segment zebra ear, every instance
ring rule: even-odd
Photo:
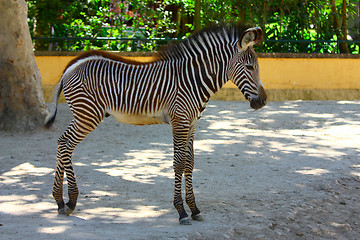
[[[250,46],[251,46],[263,40],[263,33],[261,28],[259,27],[253,27],[255,28],[250,28],[245,31],[241,36],[238,44],[239,44],[240,49],[244,51]]]

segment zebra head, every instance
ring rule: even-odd
[[[252,46],[256,43],[262,40],[262,36],[263,34],[261,28],[257,27],[247,29],[241,36],[239,40],[236,45],[236,51],[230,63],[228,75],[230,80],[235,84],[236,84],[243,94],[244,96],[250,103],[251,108],[255,109],[259,109],[265,105],[267,101],[267,95],[261,81],[259,73],[259,66],[257,57],[254,50]]]

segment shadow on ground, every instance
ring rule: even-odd
[[[0,239],[11,239],[34,238],[39,239],[151,239],[293,239],[300,236],[309,239],[356,239],[359,233],[360,204],[358,200],[360,183],[359,147],[360,135],[360,102],[312,101],[270,102],[266,108],[253,112],[245,102],[231,102],[211,101],[198,125],[195,140],[195,160],[194,183],[197,200],[206,220],[187,227],[178,225],[177,214],[172,205],[173,188],[172,151],[171,129],[168,125],[145,126],[140,127],[120,124],[109,117],[76,148],[73,159],[80,195],[76,211],[69,217],[56,215],[56,205],[51,196],[56,153],[56,141],[72,118],[66,104],[60,104],[57,120],[52,130],[17,135],[1,132],[0,205]]]

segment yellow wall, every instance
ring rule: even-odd
[[[360,89],[360,59],[346,59],[324,58],[259,58],[260,72],[260,76],[266,89]]]
[[[340,58],[259,58],[260,70],[260,75],[265,88],[272,96],[273,100],[291,100],[298,99],[311,100],[315,99],[320,100],[333,100],[338,99],[351,100],[360,98],[360,59]],[[36,56],[36,60],[42,76],[45,100],[49,102],[50,91],[58,82],[65,67],[70,60],[75,57],[71,56]],[[238,93],[235,85],[229,82],[224,87],[217,96],[221,99],[238,100]],[[138,61],[149,61],[153,57],[128,57]]]
[[[259,58],[260,70],[260,76],[265,87],[269,89],[360,89],[360,59],[340,59],[318,58],[309,59],[303,58]],[[36,56],[36,60],[42,76],[42,80],[44,85],[55,85],[57,84],[66,65],[74,57],[70,56]],[[148,61],[152,57],[133,57],[131,58],[140,61]],[[236,87],[232,84],[229,84],[224,87]]]
[[[76,56],[36,56],[35,58],[38,66],[40,70],[42,77],[42,81],[43,85],[56,85],[59,81],[66,65]],[[130,59],[134,59],[138,61],[148,61],[152,59],[152,57],[133,57]],[[126,58],[128,57],[123,57]]]

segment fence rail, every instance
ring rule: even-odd
[[[171,43],[183,40],[178,38],[134,38],[112,37],[32,37],[36,50],[57,51],[79,51],[97,48],[97,49],[121,51],[156,51],[162,46]],[[360,40],[310,40],[302,39],[298,40],[292,39],[282,39],[276,40],[270,39],[268,40],[264,40],[262,44],[256,46],[258,52],[268,52],[307,53],[340,53],[339,44],[343,43],[347,43],[350,53],[355,54],[359,54]]]

